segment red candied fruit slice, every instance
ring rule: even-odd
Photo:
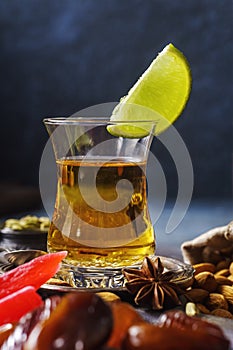
[[[53,253],[43,255],[36,258],[24,264],[19,266],[13,270],[0,275],[0,299],[23,288],[27,286],[32,286],[36,291],[42,285],[55,275],[55,274],[59,269],[61,261],[66,257],[67,253],[65,250],[61,252]]]
[[[17,321],[25,314],[31,311],[40,306],[43,302],[40,296],[36,292],[34,288],[30,286],[27,286],[5,297],[0,299],[0,326],[7,323],[12,323]]]

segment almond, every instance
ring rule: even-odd
[[[205,271],[200,273],[195,276],[195,285],[199,288],[207,290],[209,292],[213,292],[215,291],[217,287],[217,283],[213,274],[213,273]]]
[[[193,265],[194,271],[195,269],[194,275],[196,275],[202,272],[207,271],[213,273],[215,272],[215,265],[211,263],[201,263]]]
[[[176,284],[181,288],[184,289],[186,289],[192,286],[194,281],[195,280],[193,276],[187,279],[183,282],[183,281]]]
[[[221,261],[217,263],[216,268],[216,272],[217,272],[223,269],[228,269],[230,264],[230,261],[228,260],[221,260]]]
[[[231,304],[233,304],[233,288],[232,286],[224,285],[220,285],[217,289],[219,293],[221,293],[227,301]]]
[[[225,276],[226,277],[230,275],[230,273],[229,269],[225,269],[227,268],[220,270],[215,273],[215,276]]]
[[[217,284],[222,285],[230,285],[230,287],[233,283],[233,279],[232,281],[228,278],[230,277],[220,276],[215,276],[215,281],[216,279]]]
[[[197,302],[196,306],[201,313],[206,314],[210,314],[210,311],[205,305],[198,303]]]
[[[233,275],[229,275],[227,278],[231,281],[233,282]]]
[[[228,310],[222,309],[215,309],[211,311],[211,315],[218,316],[218,317],[222,317],[226,318],[233,319],[233,315]]]
[[[208,297],[209,293],[208,291],[203,289],[198,288],[194,288],[189,290],[183,295],[185,295],[187,299],[195,303],[201,303]]]
[[[230,274],[233,275],[233,263],[232,261],[229,267]]]
[[[115,294],[111,292],[97,292],[99,293],[95,293],[105,301],[108,302],[113,302],[122,300],[120,298],[120,297]]]
[[[217,309],[223,309],[228,310],[228,303],[224,296],[222,294],[216,293],[210,293],[206,301],[205,305],[206,305],[208,309],[212,310]]]

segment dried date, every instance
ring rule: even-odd
[[[71,349],[94,350],[100,349],[109,336],[113,326],[111,309],[102,299],[95,294],[90,292],[71,293],[64,296],[59,304],[48,319],[43,322],[39,322],[30,334],[29,338],[24,346],[24,350],[51,350],[55,349],[64,350]]]

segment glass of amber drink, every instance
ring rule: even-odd
[[[155,255],[155,236],[148,209],[146,171],[148,155],[155,127],[155,122],[136,122],[142,133],[134,137],[127,137],[116,135],[108,127],[119,124],[123,129],[136,123],[134,122],[113,122],[108,118],[71,118],[50,118],[43,120],[50,136],[56,158],[58,181],[54,212],[48,235],[47,247],[49,252],[66,250],[68,254],[65,263],[73,270],[77,286],[89,286],[95,282],[95,286],[110,287],[120,282],[121,268],[140,265],[145,256]]]

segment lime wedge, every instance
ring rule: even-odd
[[[107,130],[114,136],[119,137],[119,136],[127,138],[141,138],[146,136],[149,134],[148,130],[135,126],[124,124],[126,125],[120,124],[118,125],[111,125],[107,126]]]
[[[119,122],[108,126],[108,131],[115,136],[134,137],[140,137],[140,128],[142,132],[143,137],[146,132],[146,128],[149,134],[148,126],[144,128],[141,122],[156,121],[155,135],[159,134],[169,127],[179,116],[182,112],[188,100],[191,89],[191,71],[188,63],[184,55],[176,48],[172,44],[168,44],[158,55],[152,62],[148,68],[129,91],[127,95],[122,98],[119,103],[112,112],[111,121]],[[136,123],[126,125],[125,122],[140,121],[139,125]],[[118,124],[122,120],[124,124]],[[140,107],[144,107],[144,112]]]

